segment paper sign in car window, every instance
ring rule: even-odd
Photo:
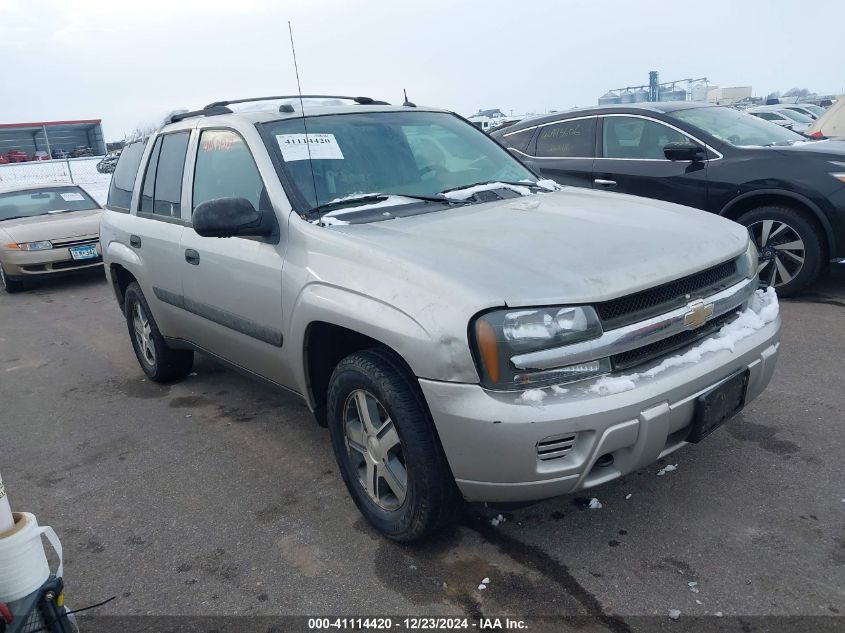
[[[287,162],[312,159],[317,160],[343,160],[344,157],[334,135],[329,133],[310,134],[280,134],[276,136],[283,158]]]
[[[79,193],[73,192],[68,193],[60,193],[61,198],[65,201],[84,201],[85,199],[83,195]]]

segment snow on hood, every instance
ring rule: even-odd
[[[737,343],[758,331],[778,317],[779,307],[776,292],[772,286],[765,290],[757,290],[750,300],[748,308],[740,313],[738,318],[722,328],[717,335],[710,337],[682,354],[668,357],[659,364],[645,371],[617,376],[606,376],[596,381],[587,391],[600,395],[610,395],[634,389],[638,381],[644,378],[652,378],[672,368],[699,362],[707,354],[724,350],[733,352]]]
[[[312,223],[325,226],[336,225],[348,225],[349,221],[343,220],[340,216],[369,209],[418,202],[416,199],[398,195],[386,195],[385,199],[359,205],[349,208],[343,208],[331,211],[312,221]],[[358,193],[332,200],[329,204],[355,199],[364,196],[381,196],[386,194],[375,193],[371,194],[362,194]]]

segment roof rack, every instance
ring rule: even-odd
[[[208,104],[205,109],[220,107],[224,107],[230,105],[251,102],[290,99],[339,99],[350,100],[361,105],[391,105],[387,102],[373,99],[369,97],[361,96],[357,97],[334,95],[297,95],[281,95],[218,101]]]
[[[200,116],[210,116],[233,113],[228,107],[211,105],[207,106],[201,110],[183,112],[170,115],[165,121],[165,124],[174,123],[189,118]]]

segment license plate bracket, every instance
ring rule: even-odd
[[[93,259],[98,256],[96,244],[91,244],[87,245],[82,245],[69,248],[70,254],[73,260],[80,260]]]
[[[697,398],[695,412],[690,432],[687,438],[688,442],[697,443],[722,425],[724,421],[738,413],[744,407],[749,377],[749,370],[745,368],[734,373],[719,385],[713,389]]]

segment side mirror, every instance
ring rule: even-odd
[[[691,143],[668,143],[663,149],[665,157],[671,161],[703,161],[706,157],[704,149],[698,145]]]
[[[203,237],[216,237],[221,238],[237,236],[270,236],[273,232],[273,214],[269,212],[256,211],[249,199],[228,197],[209,200],[200,204],[194,209],[192,220],[194,230]]]

